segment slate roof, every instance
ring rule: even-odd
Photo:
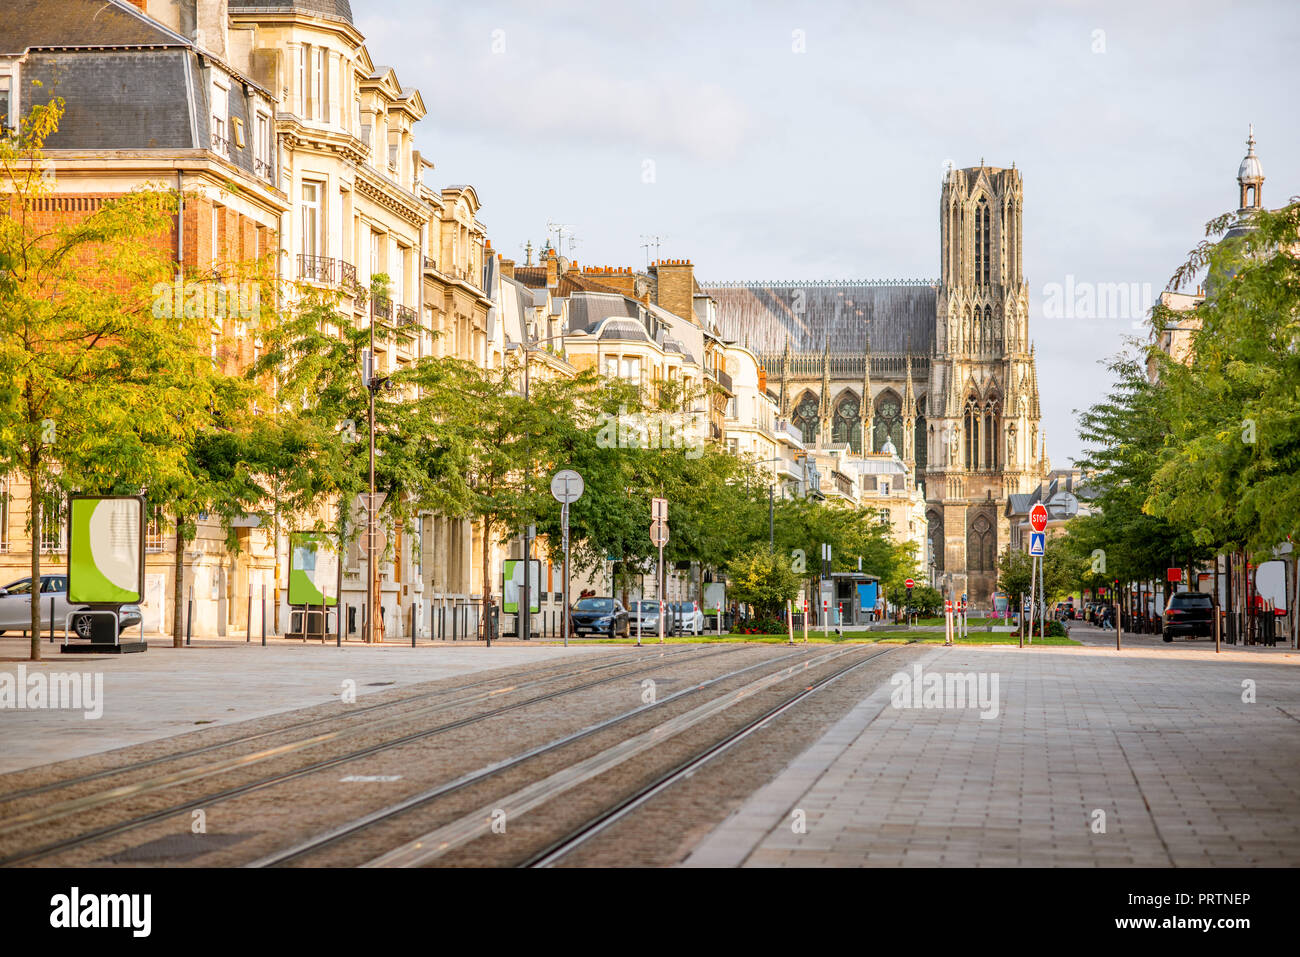
[[[0,55],[26,53],[20,80],[19,105],[22,111],[58,96],[67,104],[57,131],[45,141],[49,150],[185,150],[214,148],[210,81],[213,71],[230,75],[226,135],[229,145],[223,155],[234,165],[255,176],[253,126],[255,101],[261,100],[269,110],[273,104],[262,90],[196,50],[189,40],[146,17],[124,0],[0,0]],[[242,148],[233,140],[234,120],[242,122],[245,133]]]
[[[124,0],[4,0],[0,14],[0,55],[19,55],[31,48],[141,46],[189,46],[189,41],[152,20]]]
[[[628,318],[641,321],[642,309],[639,304],[620,294],[577,292],[569,298],[569,331],[592,331],[605,319],[611,317]]]
[[[652,341],[643,326],[637,320],[612,317],[603,321],[600,326],[598,336],[600,340],[612,339],[636,341]]]
[[[704,291],[716,300],[717,334],[761,354],[781,353],[788,342],[793,353],[823,352],[828,342],[831,353],[861,354],[866,346],[869,331],[871,352],[930,354],[933,346],[936,305],[936,286],[926,281],[889,283],[854,281],[836,283],[827,282],[731,283],[704,284]]]
[[[354,22],[349,0],[229,0],[229,8],[231,12],[248,13],[269,13],[302,12],[310,15],[342,20],[350,24]]]

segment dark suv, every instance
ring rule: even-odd
[[[1175,637],[1213,637],[1213,604],[1211,596],[1203,593],[1183,591],[1173,594],[1165,610],[1163,625],[1163,641],[1172,642]]]

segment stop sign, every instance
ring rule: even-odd
[[[905,580],[905,587],[908,589],[912,589],[914,586],[914,580],[910,578]]]
[[[1046,508],[1041,502],[1034,505],[1031,510],[1029,518],[1031,527],[1035,532],[1044,532],[1048,521],[1048,513]]]

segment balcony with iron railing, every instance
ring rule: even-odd
[[[230,157],[230,141],[219,134],[214,132],[211,137],[212,148],[223,156]]]
[[[400,328],[402,327],[413,326],[417,324],[418,316],[414,308],[398,303],[395,307],[395,325]]]
[[[329,257],[298,254],[298,280],[329,286],[342,286],[346,289],[354,287],[356,283],[356,268],[352,264]]]
[[[255,158],[253,162],[254,174],[268,180],[272,180],[272,170],[269,160]]]
[[[383,322],[391,323],[393,316],[393,304],[390,299],[383,297],[373,297],[369,306],[372,318]]]
[[[720,370],[708,369],[707,372],[708,376],[714,379],[716,383],[729,393],[733,392],[733,381],[731,376],[724,371]]]
[[[435,259],[431,257],[425,256],[423,258],[423,268],[426,270],[437,270],[437,263]]]

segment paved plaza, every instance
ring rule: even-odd
[[[1300,862],[1300,819],[1294,811],[1300,779],[1300,655],[1285,649],[1234,648],[1216,656],[1211,642],[1165,644],[1149,638],[1115,652],[1114,633],[1076,630],[1085,647],[998,648],[966,646],[937,649],[919,661],[924,673],[969,673],[998,678],[999,714],[986,719],[973,707],[893,707],[893,683],[880,686],[698,845],[685,866],[1156,866],[1293,865]]]

